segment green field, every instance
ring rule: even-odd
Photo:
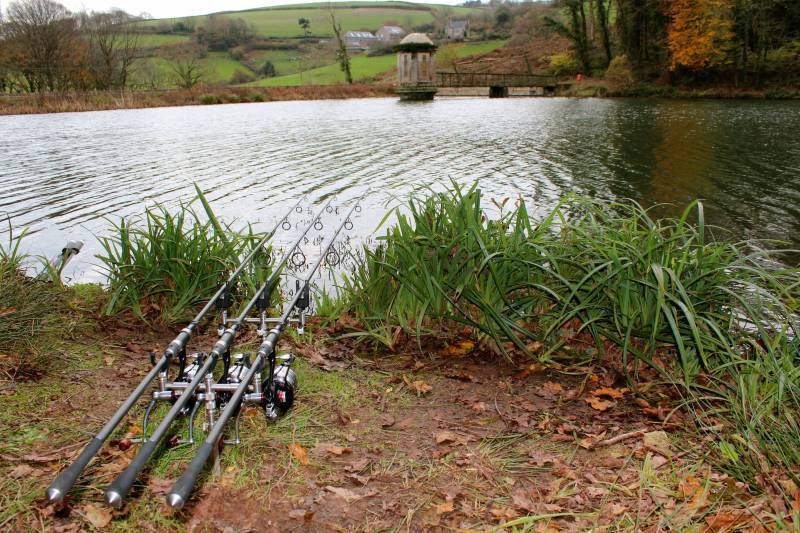
[[[246,85],[268,87],[279,86],[318,85],[344,83],[344,75],[340,69],[339,65],[334,63],[326,66],[289,75],[263,79]],[[396,57],[393,53],[389,55],[370,57],[361,55],[351,58],[351,70],[354,81],[375,76],[392,70],[396,64]],[[506,44],[504,40],[489,41],[456,45],[458,57],[465,57],[489,52]]]
[[[335,4],[335,14],[344,31],[355,30],[364,30],[375,31],[381,26],[389,22],[409,28],[419,25],[432,22],[434,18],[431,9],[448,9],[453,15],[466,15],[478,10],[472,8],[441,6],[422,4],[375,2],[365,2],[349,4]],[[298,19],[307,17],[311,22],[310,31],[313,36],[324,37],[332,35],[328,4],[312,4],[301,6],[282,6],[254,10],[219,13],[217,16],[242,19],[255,28],[257,35],[264,38],[282,38],[303,36],[303,32],[298,23]],[[146,23],[150,26],[170,25],[182,21],[202,25],[207,16],[152,20]]]
[[[138,45],[144,48],[153,48],[174,45],[185,44],[191,41],[191,36],[187,35],[171,34],[147,34],[143,33],[139,34]]]
[[[267,60],[271,61],[275,68],[278,76],[282,76],[316,68],[332,63],[334,59],[333,51],[329,50],[256,50],[247,54],[248,61],[252,62],[260,68]]]
[[[246,66],[231,58],[225,52],[212,52],[200,61],[205,74],[201,83],[216,84],[227,84],[236,71],[241,71],[255,77],[254,73]],[[146,84],[148,76],[156,75],[162,86],[169,88],[175,88],[175,75],[168,59],[156,56],[141,59],[136,63],[133,76],[134,84]]]

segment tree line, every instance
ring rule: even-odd
[[[62,5],[51,0],[24,0],[11,3],[0,25],[0,92],[28,92],[124,88],[129,82],[133,63],[137,57],[139,46],[139,35],[130,29],[140,18],[117,9],[106,12],[72,13]]]
[[[641,74],[651,77],[666,77],[671,81],[699,81],[706,80],[760,83],[768,77],[795,80],[800,72],[800,0],[558,0],[549,4],[560,9],[557,14],[543,14],[539,20],[542,29],[556,32],[569,40],[580,69],[587,74],[609,67],[615,57],[622,56]]]

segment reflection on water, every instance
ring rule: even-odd
[[[665,202],[677,205],[657,212],[673,216],[695,197],[705,199],[708,221],[732,231],[732,239],[744,236],[780,239],[800,244],[800,142],[800,105],[796,102],[754,102],[556,99],[440,99],[432,103],[404,105],[393,99],[270,103],[29,116],[0,117],[0,212],[9,213],[16,227],[30,226],[33,237],[27,244],[33,253],[53,255],[69,237],[88,240],[77,275],[92,278],[91,256],[99,250],[92,235],[103,233],[112,218],[141,213],[144,205],[157,201],[171,203],[193,196],[193,181],[203,188],[221,216],[254,222],[263,230],[299,195],[308,194],[309,204],[318,204],[334,194],[347,201],[371,188],[357,232],[370,233],[382,215],[386,200],[420,186],[445,184],[450,177],[464,183],[479,179],[489,196],[523,195],[531,205],[546,208],[562,195],[573,191],[607,199],[632,198],[648,206]]]

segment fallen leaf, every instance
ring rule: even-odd
[[[345,470],[351,472],[360,472],[364,470],[368,466],[370,462],[368,458],[363,458],[353,462],[346,466],[345,465]]]
[[[450,345],[446,347],[440,351],[440,355],[452,357],[462,357],[466,355],[472,351],[475,347],[475,343],[466,339],[465,341],[462,341],[455,345]]]
[[[741,525],[748,521],[751,517],[750,513],[741,510],[733,512],[721,510],[713,515],[707,516],[706,519],[707,526],[702,529],[703,533],[731,532],[734,531]]]
[[[7,316],[13,314],[17,312],[17,309],[13,307],[9,307],[9,308],[0,309],[0,317]]]
[[[491,510],[491,514],[495,517],[503,521],[509,521],[515,519],[518,515],[515,511],[510,508],[506,507],[493,507]]]
[[[486,411],[487,407],[485,403],[481,401],[477,401],[479,402],[475,402],[470,406],[471,410],[476,411],[474,412],[482,413]]]
[[[19,464],[7,475],[13,479],[19,479],[23,478],[28,477],[36,471],[28,465],[24,464]]]
[[[105,366],[109,367],[112,366],[114,360],[113,357],[109,356],[105,356],[104,358]]]
[[[537,393],[541,396],[549,399],[553,399],[557,398],[561,396],[564,390],[562,386],[558,383],[547,381],[540,387]]]
[[[289,512],[290,518],[301,520],[308,521],[312,520],[315,512],[308,509],[294,509]]]
[[[302,446],[296,443],[292,443],[287,446],[292,456],[302,465],[309,465],[309,460],[307,452]]]
[[[430,392],[432,390],[432,386],[420,380],[411,382],[410,387],[413,390],[419,395],[423,395]]]
[[[392,427],[396,422],[396,421],[395,417],[389,414],[385,414],[380,417],[381,422],[381,426],[384,430],[385,429]]]
[[[655,431],[644,433],[642,437],[644,445],[649,448],[667,457],[672,456],[672,444],[668,435],[665,431]]]
[[[598,411],[605,411],[614,405],[614,401],[604,400],[598,397],[592,397],[584,399],[587,403],[594,409]]]
[[[515,506],[519,509],[521,509],[529,513],[534,513],[536,510],[534,503],[525,490],[519,489],[512,494],[512,501]]]
[[[446,501],[442,503],[435,505],[435,511],[437,515],[440,515],[454,511],[454,505],[453,501]]]
[[[359,494],[351,490],[341,487],[326,486],[325,489],[338,497],[340,497],[346,501],[347,503],[351,503],[358,500],[375,495],[378,492],[374,491],[370,491],[364,494]]]
[[[166,495],[168,490],[173,486],[175,480],[156,478],[158,477],[151,477],[148,481],[148,487],[150,491],[153,495]]]
[[[330,443],[317,443],[315,448],[318,452],[323,453],[328,453],[334,455],[340,456],[344,454],[348,454],[352,453],[352,449],[348,447],[343,447]]]
[[[437,433],[435,437],[437,444],[443,444],[452,442],[456,442],[457,437],[452,431],[444,430]]]
[[[92,526],[98,529],[101,529],[107,526],[112,520],[112,516],[110,512],[104,509],[99,508],[92,505],[87,505],[83,510],[83,516]]]
[[[622,398],[624,395],[624,391],[622,390],[606,387],[597,389],[591,392],[592,395],[597,397],[606,396],[614,400]]]

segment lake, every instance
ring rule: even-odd
[[[88,241],[70,274],[79,279],[101,279],[94,266],[98,245],[94,235],[103,235],[113,219],[142,213],[145,206],[157,202],[172,204],[194,196],[193,183],[199,183],[222,218],[252,222],[264,230],[302,194],[311,208],[334,195],[343,202],[370,190],[354,232],[361,237],[371,233],[391,200],[421,186],[441,187],[451,179],[466,183],[478,180],[490,198],[523,196],[531,207],[547,208],[565,193],[575,192],[605,199],[633,198],[645,205],[671,204],[657,208],[658,215],[676,215],[695,197],[705,201],[707,222],[720,226],[726,238],[750,237],[783,240],[800,247],[800,101],[704,101],[546,98],[506,99],[439,99],[431,103],[403,103],[388,99],[286,102],[0,117],[0,215],[8,214],[15,228],[29,227],[26,250],[52,257],[70,237]],[[7,239],[7,227],[1,228],[0,238]]]

